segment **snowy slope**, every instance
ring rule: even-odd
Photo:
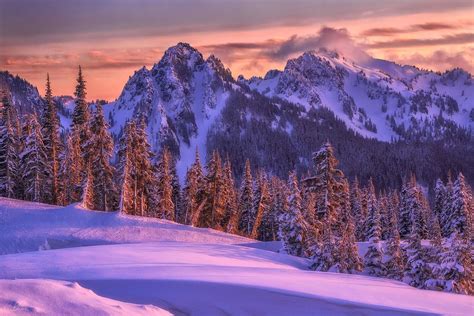
[[[168,312],[151,305],[137,305],[118,301],[98,296],[88,289],[83,288],[79,284],[65,281],[43,280],[38,279],[34,280],[0,280],[0,315],[33,315],[37,314],[44,315],[105,315],[172,315]]]
[[[0,255],[0,278],[14,281],[0,281],[0,291],[7,293],[0,298],[0,311],[15,315],[13,307],[39,314],[45,308],[53,314],[69,308],[77,315],[97,309],[110,314],[138,314],[142,311],[159,313],[163,311],[146,305],[152,305],[178,315],[310,315],[316,312],[323,315],[359,314],[368,315],[431,314],[466,315],[472,312],[472,297],[416,289],[399,282],[362,276],[315,272],[306,270],[307,262],[303,259],[260,249],[265,248],[247,239],[205,229],[196,229],[159,220],[124,217],[114,213],[102,213],[83,210],[77,207],[62,208],[5,199],[0,199],[0,245],[11,254]],[[65,240],[59,249],[18,253],[11,252],[34,250],[37,241],[54,238]],[[52,299],[52,304],[45,304],[51,295],[62,296],[62,300]],[[16,244],[14,248],[5,245],[12,242]],[[97,246],[86,246],[92,241]],[[75,241],[68,245],[69,238]],[[44,286],[48,291],[39,291]]]
[[[324,50],[308,52],[297,58],[289,60],[283,71],[270,70],[264,78],[239,79],[251,88],[267,96],[277,96],[309,108],[322,106],[327,107],[350,128],[363,136],[386,141],[399,138],[406,138],[405,132],[413,130],[417,132],[428,130],[428,134],[436,137],[443,134],[445,126],[452,122],[464,128],[474,128],[474,90],[472,75],[458,68],[441,74],[422,70],[412,66],[402,66],[388,61],[372,59],[360,64],[337,53]],[[440,115],[449,123],[442,122],[435,126],[431,126]]]
[[[87,211],[76,205],[65,207],[50,206],[43,204],[0,198],[0,254],[3,254],[90,245],[158,241],[198,242],[205,243],[217,243],[222,244],[251,242],[251,240],[242,237],[231,235],[208,229],[190,227],[163,220],[122,215],[117,212],[104,213],[104,212]]]

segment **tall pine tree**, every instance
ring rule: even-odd
[[[26,124],[28,125],[28,134],[25,141],[24,148],[20,156],[22,175],[22,182],[24,190],[24,197],[28,200],[36,202],[49,202],[50,193],[48,183],[48,178],[51,173],[51,166],[48,160],[45,146],[43,142],[43,137],[41,133],[41,126],[38,121],[36,115],[32,114],[28,116]]]
[[[19,177],[19,161],[18,148],[19,138],[14,126],[14,119],[15,112],[11,105],[10,101],[5,92],[3,92],[0,123],[0,195],[5,197],[14,198],[17,196],[17,189]]]
[[[46,149],[47,159],[50,166],[49,168],[50,172],[47,177],[47,180],[45,184],[47,192],[49,196],[47,201],[53,204],[58,204],[60,199],[60,186],[59,179],[60,161],[61,143],[59,131],[60,129],[59,119],[56,107],[54,103],[49,74],[47,76],[45,98],[45,105],[43,111],[41,120],[43,140],[44,145]]]
[[[108,131],[109,127],[103,115],[102,104],[98,103],[93,117],[90,123],[90,138],[86,145],[87,150],[90,154],[90,159],[89,166],[92,179],[91,187],[93,200],[92,203],[92,208],[96,210],[101,210],[108,211],[115,210],[117,206],[116,189],[114,181],[114,176],[115,170],[110,163],[113,153],[114,146],[112,137]]]
[[[297,256],[306,256],[306,237],[307,225],[303,217],[301,206],[302,200],[297,178],[295,173],[291,172],[289,178],[288,185],[289,189],[288,204],[288,210],[281,215],[279,220],[280,224],[279,236],[283,244],[283,249],[286,253]]]
[[[245,170],[244,177],[242,181],[240,197],[239,206],[240,219],[239,220],[239,230],[243,235],[249,236],[252,231],[255,218],[254,219],[253,203],[254,197],[253,186],[253,182],[249,160],[247,159],[245,166]]]

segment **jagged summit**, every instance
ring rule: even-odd
[[[143,68],[137,71],[130,77],[117,101],[105,108],[110,121],[112,133],[118,138],[122,132],[127,119],[134,117],[144,117],[147,125],[147,130],[153,150],[157,150],[164,146],[170,148],[175,155],[180,157],[188,151],[194,152],[196,146],[202,147],[202,157],[206,156],[205,145],[207,130],[218,115],[225,104],[227,93],[234,81],[230,72],[217,57],[212,55],[205,59],[199,51],[186,43],[180,43],[166,50],[162,58],[150,70]]]

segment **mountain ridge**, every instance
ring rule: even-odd
[[[474,112],[470,103],[460,103],[462,97],[469,101],[474,97],[471,74],[457,68],[441,74],[419,69],[413,66],[401,66],[389,61],[371,59],[360,65],[348,58],[331,51],[308,52],[289,60],[284,70],[270,70],[263,78],[255,77],[247,79],[240,76],[236,79],[218,58],[211,54],[206,60],[199,51],[186,43],[180,43],[166,50],[162,58],[150,68],[143,67],[130,76],[119,97],[103,107],[110,126],[110,130],[117,144],[123,132],[126,122],[131,119],[143,120],[153,152],[158,152],[164,146],[168,147],[177,159],[177,170],[181,181],[193,160],[197,148],[203,161],[214,149],[230,157],[235,175],[241,175],[244,159],[249,158],[253,166],[262,168],[284,178],[289,170],[297,169],[301,175],[311,164],[311,152],[329,138],[341,151],[341,164],[349,176],[360,175],[363,180],[378,173],[363,165],[369,160],[381,167],[382,178],[376,181],[379,186],[398,186],[409,171],[424,174],[419,178],[428,184],[448,170],[469,172],[470,158],[474,152],[472,138]],[[64,131],[68,129],[70,110],[75,101],[69,97],[55,97]],[[421,157],[427,153],[437,153],[433,161],[425,162]],[[415,160],[424,166],[419,168],[403,151],[419,156]],[[364,149],[362,154],[354,151],[354,144]],[[446,93],[456,91],[456,98],[449,99]],[[459,155],[449,155],[454,148],[459,151]],[[367,68],[372,64],[385,70]],[[391,168],[397,168],[394,175],[390,175]],[[40,98],[37,90],[30,93]],[[462,94],[458,86],[465,87]]]

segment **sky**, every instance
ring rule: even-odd
[[[0,0],[0,70],[7,70],[24,78],[38,87],[43,95],[46,73],[50,74],[54,95],[69,95],[73,93],[78,64],[82,66],[88,85],[88,100],[100,99],[113,100],[119,96],[124,85],[134,71],[144,66],[150,67],[160,59],[167,48],[186,41],[203,53],[204,57],[214,54],[230,69],[235,77],[241,74],[247,77],[255,75],[261,76],[271,69],[283,69],[287,60],[307,51],[324,47],[338,51],[356,60],[366,55],[438,71],[461,67],[474,74],[474,0],[406,0],[390,1],[368,0],[119,0]]]

